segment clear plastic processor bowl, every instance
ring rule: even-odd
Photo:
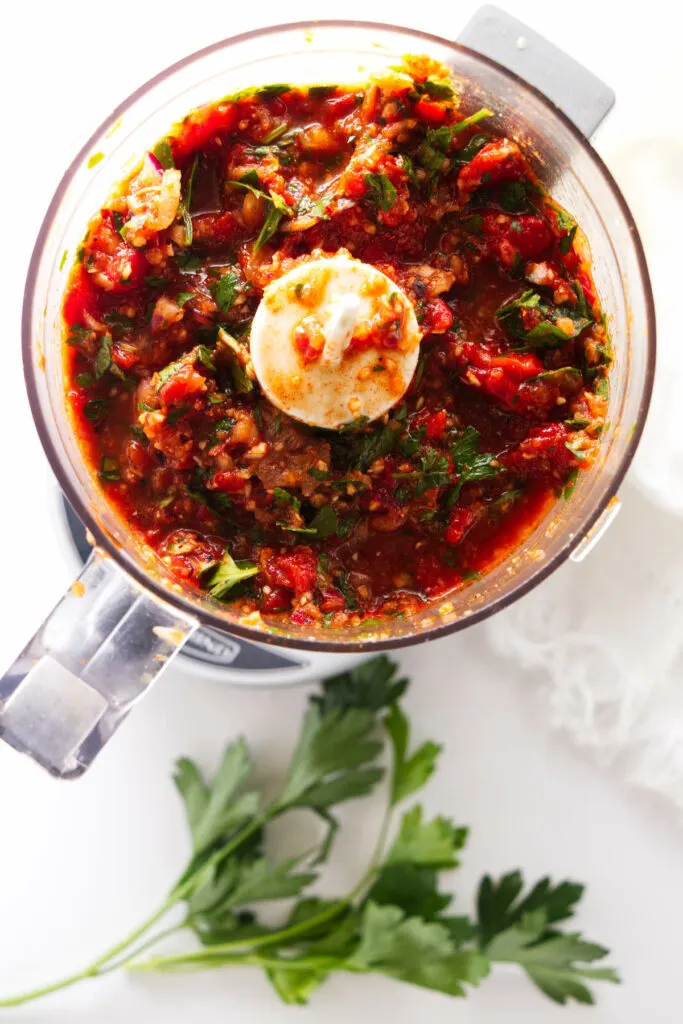
[[[155,675],[200,623],[261,643],[327,652],[380,650],[434,639],[482,620],[530,590],[560,565],[591,531],[614,497],[638,444],[648,407],[654,370],[655,340],[653,301],[640,240],[631,214],[612,177],[585,137],[550,100],[517,76],[473,50],[424,33],[375,24],[330,22],[273,27],[228,39],[184,59],[152,79],[115,110],[77,156],[61,182],[45,218],[31,262],[24,301],[23,342],[26,383],[37,429],[61,488],[95,539],[96,550],[79,584],[59,606],[0,685],[0,727],[4,737],[60,775],[79,774]],[[68,274],[90,218],[131,163],[191,109],[248,87],[271,83],[352,83],[393,64],[405,53],[425,53],[451,67],[466,113],[484,106],[494,111],[493,128],[518,141],[551,194],[578,219],[591,245],[595,280],[615,347],[609,414],[597,466],[581,475],[571,500],[558,502],[525,542],[488,575],[462,590],[435,601],[414,617],[393,619],[372,631],[359,627],[330,631],[247,618],[169,578],[162,563],[137,545],[132,534],[107,503],[83,457],[67,412],[59,309]],[[69,709],[83,699],[89,708],[79,716],[80,740],[73,729],[58,740],[52,736],[64,686]],[[48,721],[36,733],[35,712],[48,698],[54,700]],[[113,675],[126,679],[123,688],[114,689]],[[9,711],[24,689],[14,717]]]

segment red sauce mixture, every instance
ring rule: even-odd
[[[514,549],[595,457],[606,412],[610,344],[593,285],[586,241],[574,220],[547,196],[515,143],[491,133],[488,110],[463,114],[442,67],[425,58],[410,60],[407,77],[369,83],[364,89],[271,87],[192,112],[92,220],[64,299],[69,400],[82,444],[108,498],[137,536],[158,552],[173,576],[224,601],[307,626],[345,627],[370,618],[411,614],[431,599],[482,575]],[[305,260],[335,255],[341,250],[377,267],[398,283],[414,303],[423,336],[420,361],[408,392],[383,420],[331,432],[308,428],[275,409],[260,392],[249,356],[249,325],[266,285]],[[318,341],[301,337],[301,362],[317,357]]]

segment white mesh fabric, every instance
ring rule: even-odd
[[[528,596],[489,621],[488,634],[497,653],[530,671],[530,678],[537,683],[555,726],[567,731],[579,745],[591,748],[601,763],[615,763],[619,771],[635,783],[669,796],[683,809],[683,543],[683,528],[678,518],[659,509],[630,484],[621,493],[625,505],[610,530],[582,564],[568,563]]]
[[[488,633],[497,652],[527,669],[539,685],[554,725],[568,732],[578,744],[590,748],[601,763],[610,763],[632,782],[665,795],[683,809],[683,495],[683,379],[678,242],[683,232],[683,139],[650,138],[604,153],[635,214],[643,239],[654,287],[658,326],[658,371],[646,432],[621,495],[624,507],[607,533],[582,564],[568,563],[534,592],[489,622]]]

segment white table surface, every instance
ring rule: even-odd
[[[425,804],[473,827],[462,869],[451,878],[466,909],[480,873],[522,867],[530,879],[548,873],[589,883],[579,923],[589,936],[611,947],[626,984],[599,988],[599,1009],[555,1008],[515,975],[500,974],[456,1006],[445,997],[375,978],[332,980],[316,997],[310,1011],[282,1007],[263,979],[246,969],[186,977],[112,977],[5,1014],[2,1019],[63,1024],[125,1022],[273,1024],[303,1018],[337,1024],[356,1018],[401,1024],[420,1018],[433,1024],[454,1020],[469,1024],[595,1021],[604,1024],[672,1024],[679,1022],[683,836],[672,808],[626,786],[553,732],[532,681],[491,653],[482,628],[406,653],[399,659],[415,680],[407,702],[418,738],[433,738],[447,745],[439,775],[426,792]],[[76,784],[56,783],[24,759],[0,745],[0,995],[20,990],[77,968],[131,928],[157,904],[182,864],[187,844],[180,808],[169,778],[173,758],[186,753],[212,769],[227,738],[243,732],[250,738],[264,778],[282,771],[306,700],[306,689],[250,692],[199,680],[174,667],[139,708],[89,774]],[[24,272],[40,219],[63,169],[94,127],[122,97],[168,63],[221,37],[264,24],[338,13],[307,0],[285,10],[266,0],[256,8],[206,0],[200,5],[174,2],[111,5],[65,0],[58,4],[15,4],[3,27],[3,158],[1,162],[4,392],[0,410],[4,479],[0,524],[4,541],[0,664],[11,659],[68,583],[69,567],[54,541],[52,480],[39,448],[23,391],[19,349],[19,321]],[[678,36],[665,28],[666,4],[653,0],[642,14],[579,0],[567,7],[509,0],[507,7],[601,75],[617,91],[618,105],[600,134],[598,148],[618,169],[619,155],[647,135],[666,134],[679,114],[682,83]],[[347,0],[340,15],[390,21],[455,36],[477,5],[472,3],[423,10],[412,2]],[[360,820],[363,834],[342,837],[324,889],[340,893],[362,868],[376,825],[375,806],[349,807],[345,816]],[[615,587],[614,600],[630,600]]]

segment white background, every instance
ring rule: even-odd
[[[590,883],[580,922],[589,936],[611,947],[626,984],[600,988],[598,1009],[556,1009],[516,976],[499,975],[461,1003],[379,979],[335,979],[319,993],[309,1011],[281,1007],[263,979],[245,969],[192,977],[108,978],[19,1011],[6,1011],[3,1019],[64,1024],[127,1021],[262,1024],[306,1018],[336,1024],[355,1018],[398,1024],[408,1021],[531,1024],[593,1020],[602,1024],[672,1024],[680,1019],[680,922],[683,912],[680,824],[671,808],[630,788],[588,760],[551,728],[530,680],[491,653],[481,627],[400,657],[415,681],[408,701],[418,739],[433,738],[446,744],[441,771],[425,796],[429,809],[453,815],[474,829],[462,870],[453,877],[461,908],[468,908],[478,875],[520,866],[531,879],[548,872]],[[23,387],[19,349],[19,321],[24,272],[42,215],[63,170],[94,128],[121,99],[153,74],[196,48],[259,25],[318,16],[371,17],[455,37],[477,6],[347,1],[341,10],[307,2],[298,5],[152,2],[110,4],[64,0],[57,4],[17,4],[3,26],[3,138],[0,185],[2,199],[3,397],[0,407],[3,477],[1,519],[3,582],[0,663],[8,663],[67,584],[68,566],[54,539],[53,483],[33,430]],[[173,668],[133,716],[88,776],[76,784],[56,783],[7,749],[0,748],[0,994],[8,994],[77,968],[125,932],[156,905],[182,865],[187,846],[180,810],[169,779],[172,759],[187,753],[211,769],[227,739],[243,731],[250,739],[264,780],[278,775],[286,761],[306,700],[304,689],[250,693],[199,680]],[[678,36],[659,1],[636,16],[623,7],[574,0],[571,5],[509,1],[508,8],[604,78],[617,91],[618,103],[596,144],[618,176],[629,151],[645,138],[666,135],[679,117],[683,89]],[[362,869],[376,826],[375,807],[358,807],[346,814],[364,828],[341,842],[324,891],[343,892]],[[648,182],[626,181],[629,199],[641,206]],[[614,602],[635,600],[614,585]],[[284,835],[278,853],[293,841]]]

